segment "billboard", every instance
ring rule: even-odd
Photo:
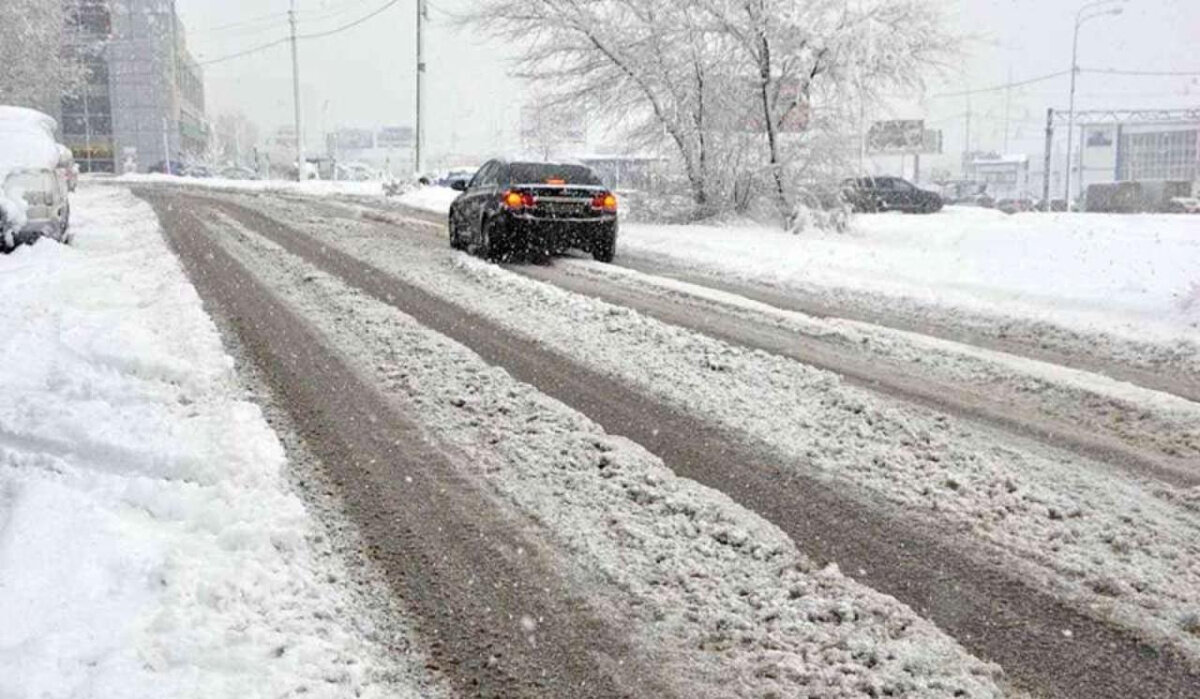
[[[333,143],[335,148],[339,150],[366,150],[374,147],[374,132],[364,129],[343,129],[333,133]]]
[[[414,128],[405,126],[399,126],[397,127],[383,127],[377,132],[376,143],[377,147],[382,148],[407,148],[413,145],[414,139]]]
[[[892,120],[876,122],[870,127],[867,137],[867,147],[869,152],[875,154],[906,154],[932,152],[928,148],[932,146],[937,148],[934,152],[940,152],[940,132],[927,132],[923,120]],[[927,143],[927,133],[935,133],[934,143]]]

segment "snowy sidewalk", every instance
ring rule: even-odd
[[[122,189],[85,186],[74,199],[76,247],[44,242],[0,259],[0,513],[0,698],[83,696],[107,697],[414,696],[420,694],[377,643],[398,639],[367,639],[369,622],[334,581],[346,578],[337,559],[317,549],[321,530],[286,484],[284,451],[258,407],[245,401],[220,337],[164,240],[151,208]]]
[[[1200,218],[1186,216],[1029,213],[1009,216],[993,210],[952,207],[939,214],[921,217],[892,214],[856,216],[850,234],[807,233],[799,236],[765,228],[747,227],[626,225],[622,227],[621,252],[662,261],[714,275],[826,296],[835,303],[846,294],[897,300],[923,308],[993,317],[998,324],[1008,319],[1057,324],[1080,332],[1109,334],[1137,341],[1169,344],[1183,340],[1200,345]]]

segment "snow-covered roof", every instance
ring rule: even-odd
[[[34,169],[54,169],[58,164],[62,156],[59,145],[53,137],[58,123],[49,116],[35,110],[9,106],[0,106],[0,172],[29,168]]]

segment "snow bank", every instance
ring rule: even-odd
[[[246,402],[215,328],[161,237],[151,209],[115,187],[80,191],[75,200],[77,247],[43,242],[0,259],[0,488],[0,695],[8,699],[79,696],[117,697],[412,696],[381,648],[366,640],[348,597],[328,581],[343,576],[336,562],[318,557],[309,541],[318,533],[298,498],[290,494],[282,477],[285,454],[257,406]]]
[[[420,210],[432,213],[448,215],[451,205],[462,193],[445,187],[430,186],[413,190],[401,196],[398,200],[401,204]]]
[[[768,229],[736,227],[626,225],[622,231],[622,251],[642,256],[661,257],[704,272],[817,293],[856,292],[902,298],[927,305],[1050,322],[1088,332],[1110,333],[1138,340],[1157,339],[1165,343],[1182,337],[1200,343],[1200,223],[1195,217],[1155,215],[1053,214],[1030,213],[1008,216],[992,210],[952,207],[934,216],[868,215],[857,217],[850,235],[812,233],[799,237]]]
[[[276,180],[256,181],[230,180],[218,178],[183,178],[157,174],[135,174],[118,177],[115,181],[127,184],[165,184],[177,186],[260,193],[283,193],[316,197],[372,197],[385,198],[383,182],[351,182],[313,181],[299,182]],[[393,200],[409,207],[437,214],[448,214],[450,206],[460,193],[449,188],[437,186],[424,186],[411,189]]]

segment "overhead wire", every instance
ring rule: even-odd
[[[391,0],[382,6],[358,19],[330,30],[300,34],[296,36],[296,41],[319,39],[338,34],[357,27],[378,16],[392,7],[398,4],[403,0]],[[283,38],[241,51],[212,59],[198,61],[200,66],[214,65],[263,52],[291,41],[290,37]]]

